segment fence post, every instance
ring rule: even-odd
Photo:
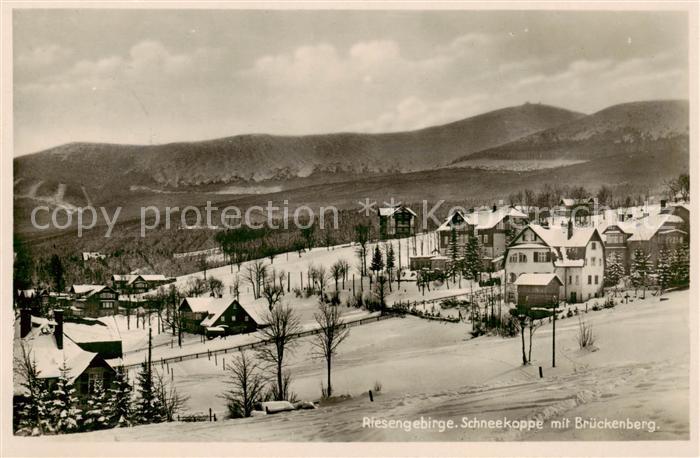
[[[209,408],[209,420],[211,423],[212,419],[212,410],[213,409]]]

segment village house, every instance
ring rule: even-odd
[[[71,315],[96,318],[103,316],[112,315],[117,314],[118,308],[118,292],[106,285],[73,285],[69,291],[74,297],[71,309]]]
[[[399,238],[411,236],[415,234],[415,220],[417,216],[415,212],[406,206],[400,205],[388,207],[382,207],[378,209],[380,236],[381,239]]]
[[[242,304],[237,300],[227,297],[189,297],[183,299],[179,307],[183,328],[187,332],[201,334],[235,334],[252,332],[266,324],[264,317],[268,306],[263,300],[258,300],[251,303]]]
[[[635,229],[631,236],[627,238],[628,262],[631,263],[635,250],[640,249],[650,256],[650,262],[655,265],[661,250],[667,250],[672,251],[689,242],[689,233],[681,229],[685,224],[682,218],[678,216],[670,214],[659,214],[657,215],[652,215],[637,222]]]
[[[454,231],[457,241],[458,248],[462,254],[468,242],[470,233],[474,233],[477,238],[483,263],[483,268],[488,271],[499,270],[499,265],[509,239],[513,235],[528,223],[528,216],[512,206],[494,207],[469,212],[466,215],[458,211],[449,216],[446,220],[438,229],[438,249],[441,255],[450,257],[450,246]]]
[[[468,240],[470,235],[475,234],[475,224],[461,211],[458,210],[447,217],[444,223],[437,229],[438,241],[438,250],[442,256],[446,256],[450,253],[453,236],[458,250],[462,254],[467,246]]]
[[[522,274],[556,274],[562,282],[559,298],[574,303],[601,296],[603,292],[603,280],[605,265],[605,249],[601,235],[596,228],[577,228],[570,222],[566,227],[554,226],[547,228],[532,223],[519,233],[508,246],[505,256],[505,289],[507,300],[514,303],[517,299],[517,289],[516,282]]]
[[[144,293],[165,284],[173,282],[174,278],[169,278],[161,274],[123,274],[125,275],[114,274],[111,279],[113,288],[123,294],[137,294]]]
[[[102,354],[96,351],[85,350],[65,333],[63,318],[63,312],[59,310],[54,310],[54,320],[32,317],[29,309],[21,309],[19,318],[15,323],[14,358],[15,369],[14,398],[15,402],[22,400],[26,395],[21,384],[22,371],[18,367],[22,362],[22,351],[27,352],[36,365],[39,374],[39,378],[45,381],[49,389],[55,384],[60,375],[60,369],[63,364],[68,368],[67,376],[68,382],[76,387],[76,393],[80,403],[84,406],[89,395],[98,383],[105,388],[109,388],[116,374],[115,369]]]

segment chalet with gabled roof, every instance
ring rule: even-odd
[[[415,234],[415,220],[417,216],[415,212],[407,206],[401,205],[395,205],[397,206],[381,207],[378,210],[380,239],[385,239],[407,237],[411,236]]]

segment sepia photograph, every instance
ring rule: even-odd
[[[232,445],[362,443],[477,444],[485,456],[498,444],[558,444],[558,454],[568,454],[565,444],[599,444],[594,454],[607,454],[601,443],[635,444],[648,454],[678,444],[697,455],[697,393],[697,247],[691,244],[691,206],[697,195],[697,3],[616,4],[472,5],[299,3],[37,4],[19,2],[3,8],[3,210],[3,368],[3,437],[14,444],[6,457],[108,443],[134,443],[133,456],[148,453],[138,444],[167,443],[175,454],[179,443],[219,446],[220,456],[243,453]],[[285,447],[257,453],[286,455]]]

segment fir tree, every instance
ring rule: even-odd
[[[673,284],[680,285],[688,284],[689,280],[689,251],[687,245],[683,245],[674,250],[670,267]]]
[[[384,262],[382,254],[378,244],[375,248],[371,262],[370,269],[377,274],[384,269]]]
[[[51,410],[51,414],[55,422],[55,431],[58,433],[64,433],[77,432],[81,424],[82,416],[81,411],[78,407],[78,400],[75,389],[69,378],[70,369],[64,361],[59,369],[60,373],[53,391],[53,396]]]
[[[646,288],[648,281],[648,277],[650,273],[650,256],[640,249],[636,249],[634,252],[630,275],[632,283],[635,287],[635,295],[638,288],[643,288],[643,298],[645,298],[646,292]]]
[[[123,368],[118,368],[115,378],[108,390],[107,405],[107,414],[111,425],[122,427],[131,426],[132,422],[132,388],[128,380],[126,372]]]
[[[135,404],[134,413],[134,419],[137,424],[157,423],[165,421],[163,408],[154,383],[152,371],[149,363],[143,362],[141,370],[137,375],[138,391],[138,397]]]
[[[45,381],[39,378],[40,372],[37,368],[36,362],[29,350],[22,343],[21,352],[16,365],[18,375],[22,380],[21,385],[25,390],[25,398],[17,405],[15,423],[15,429],[18,434],[27,435],[38,435],[46,433],[50,433],[54,430],[50,415],[51,397]]]
[[[86,429],[91,430],[103,429],[111,427],[111,425],[108,410],[108,401],[107,394],[104,389],[102,383],[97,382],[87,401],[87,407],[84,415],[85,419],[85,425]]]
[[[464,261],[464,270],[468,278],[478,281],[481,270],[481,257],[477,237],[472,233],[470,233],[465,250]]]
[[[389,289],[391,292],[391,283],[393,279],[393,271],[395,267],[395,255],[392,243],[389,243],[386,252],[386,269],[389,275]]]
[[[607,286],[616,287],[624,275],[624,269],[621,258],[620,254],[615,252],[610,255],[607,260],[606,265],[604,276]]]
[[[658,280],[658,284],[660,293],[662,293],[670,284],[672,280],[672,274],[670,264],[670,259],[671,255],[667,249],[661,249],[657,260],[656,271]]]

